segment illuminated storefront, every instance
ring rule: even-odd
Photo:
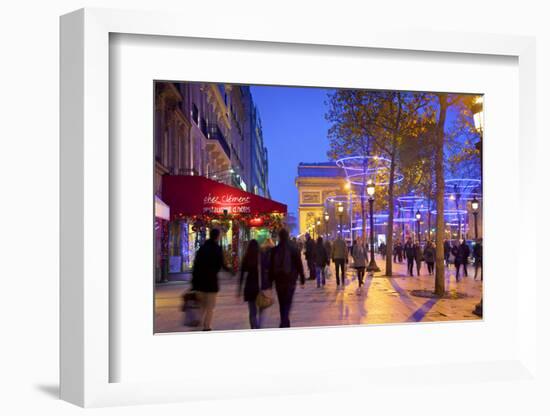
[[[192,267],[196,251],[208,237],[210,229],[218,228],[222,231],[221,244],[227,264],[237,268],[249,240],[255,238],[261,243],[279,229],[284,223],[287,210],[286,205],[200,176],[178,176],[164,175],[162,178],[163,200],[170,208],[170,221],[168,225],[168,241],[166,249],[167,253],[169,272],[174,273],[189,271]]]

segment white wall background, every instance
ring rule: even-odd
[[[74,414],[83,410],[57,400],[58,368],[58,98],[59,77],[58,16],[83,6],[185,11],[193,19],[207,19],[210,13],[227,14],[227,24],[239,32],[246,32],[246,25],[236,25],[231,16],[247,15],[250,26],[260,26],[265,19],[280,21],[282,30],[289,25],[298,25],[307,30],[308,25],[324,25],[329,32],[347,25],[383,25],[385,21],[412,27],[429,24],[434,30],[469,31],[536,35],[538,44],[538,133],[541,138],[548,137],[547,119],[550,112],[548,97],[550,93],[550,29],[546,2],[533,0],[503,1],[460,0],[451,2],[394,0],[390,2],[326,1],[223,1],[113,0],[109,1],[22,0],[3,3],[0,15],[0,144],[0,181],[2,185],[0,259],[1,295],[0,300],[2,340],[0,344],[0,413],[8,415],[29,414]],[[434,387],[432,396],[419,396],[414,390],[397,395],[391,386],[383,396],[369,397],[367,390],[362,398],[339,393],[330,396],[288,397],[165,405],[153,409],[149,406],[93,410],[100,414],[149,414],[156,411],[166,414],[301,414],[340,414],[347,412],[366,414],[393,414],[404,411],[408,414],[549,414],[550,405],[541,390],[503,383],[488,383],[482,388],[465,385]],[[549,149],[548,141],[540,140],[538,181],[541,194],[537,209],[541,218],[547,213],[545,193],[549,176],[544,168]],[[548,375],[549,331],[540,331],[539,367]],[[548,322],[544,298],[550,294],[548,280],[541,280],[536,290],[539,295],[539,320]],[[541,223],[538,245],[540,254],[539,271],[544,269],[542,250],[549,246],[543,240],[543,235],[549,235],[547,226]],[[333,353],[336,347],[326,346],[327,354]]]

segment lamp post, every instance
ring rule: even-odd
[[[459,203],[461,196],[461,194],[458,189],[458,187],[455,183],[454,188],[454,196],[457,214],[458,220],[458,239],[460,242],[462,229],[461,219],[461,215],[459,211]]]
[[[319,237],[321,233],[320,226],[321,222],[319,217],[316,221],[317,234]]]
[[[328,234],[328,227],[329,217],[330,219],[328,212],[325,212],[324,216],[325,226],[325,233],[328,239],[329,232]]]
[[[421,214],[419,210],[418,209],[415,215],[417,224],[417,238],[419,245],[420,243],[420,226]]]
[[[403,212],[401,209],[401,204],[398,203],[397,206],[399,218],[401,219],[401,240],[403,240],[403,244],[405,244],[405,221],[403,221]]]
[[[481,165],[483,165],[483,159],[482,146],[484,123],[483,100],[483,96],[478,96],[475,100],[472,106],[472,112],[474,120],[475,127],[478,132],[480,136],[480,141],[476,144],[476,148],[478,149],[480,153]],[[477,231],[477,212],[479,208],[479,203],[475,198],[472,202],[472,209],[474,212],[475,230],[476,239],[478,238]],[[483,311],[482,298],[474,309],[473,313],[481,317],[483,316]],[[474,201],[476,204],[476,209],[474,210]]]
[[[471,107],[471,109],[473,116],[475,128],[482,138],[483,133],[484,122],[483,101],[483,97],[478,95],[474,101]]]
[[[347,180],[344,186],[345,190],[348,191],[349,216],[350,224],[350,240],[353,241],[353,226],[352,222],[353,220],[352,216],[353,211],[352,200],[352,190],[351,192],[352,187],[351,182]]]
[[[369,208],[370,230],[370,261],[367,267],[367,271],[372,272],[379,272],[380,270],[376,263],[374,253],[374,227],[373,208],[375,188],[375,184],[370,180],[366,187],[367,193],[369,197]]]
[[[339,217],[340,231],[340,235],[343,237],[342,221],[343,217],[344,208],[342,204],[340,202],[339,205],[337,207],[337,212]]]
[[[474,197],[471,203],[472,212],[474,216],[474,228],[475,238],[477,241],[478,237],[478,233],[477,218],[479,207],[479,201]]]

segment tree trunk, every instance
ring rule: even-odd
[[[432,230],[431,232],[432,227],[432,223],[431,219],[432,217],[431,210],[432,200],[430,195],[427,202],[428,212],[428,216],[427,214],[428,220],[428,240],[432,241]]]
[[[447,101],[447,94],[438,94],[440,108],[436,134],[435,159],[436,189],[436,208],[437,212],[436,223],[436,262],[435,285],[435,295],[442,297],[445,293],[445,277],[444,254],[445,223],[444,218],[444,191],[445,187],[444,168],[444,141],[445,135],[444,131],[447,111],[448,106]]]
[[[388,190],[388,220],[386,234],[386,267],[385,276],[392,276],[393,244],[393,234],[394,212],[394,190],[395,168],[395,153],[396,149],[394,147],[392,154],[390,168],[390,172]]]

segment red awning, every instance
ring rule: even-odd
[[[205,213],[222,214],[226,209],[229,214],[257,215],[273,213],[287,214],[287,206],[283,204],[200,176],[179,176],[163,175],[162,180],[162,199],[170,208],[170,215],[172,219],[182,216],[200,215]]]

